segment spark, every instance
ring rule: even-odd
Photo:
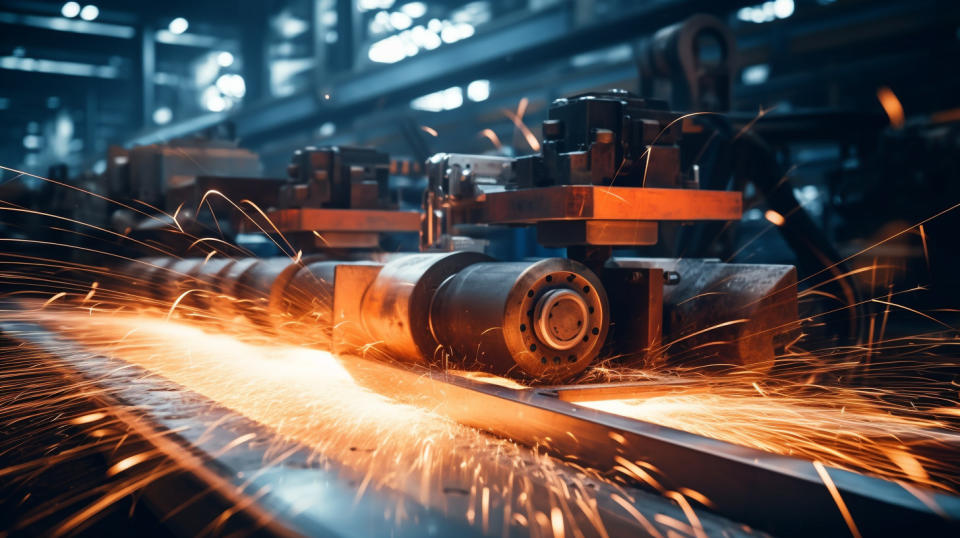
[[[785,217],[776,211],[769,208],[764,214],[764,218],[773,224],[779,227],[783,225],[786,221]]]
[[[43,304],[41,308],[44,308],[48,306],[55,301],[67,295],[67,293],[65,292],[60,292],[56,294],[55,294],[46,301]]]
[[[522,120],[527,108],[529,100],[525,97],[520,100],[516,112],[504,108],[503,112],[513,123],[516,128],[520,131],[529,147],[535,152],[539,152],[541,148],[540,142]]]
[[[142,453],[136,454],[123,459],[108,469],[106,473],[107,476],[113,476],[120,473],[145,461],[150,457],[150,453],[144,452]]]
[[[424,131],[426,133],[433,137],[438,137],[438,133],[437,130],[431,127],[423,125],[424,126],[420,126],[420,129]]]
[[[918,228],[920,233],[922,244],[923,249],[924,257],[928,271],[930,270],[930,261],[928,249],[926,233],[922,223]]]
[[[818,461],[814,461],[813,465],[819,475],[830,493],[842,514],[844,519],[854,538],[861,538],[861,535],[854,521],[850,512],[842,498],[837,488],[824,465]]]
[[[493,145],[495,149],[499,150],[503,146],[498,136],[492,129],[486,128],[480,132],[480,136],[487,138]]]
[[[897,129],[902,128],[905,123],[905,116],[903,107],[900,101],[894,92],[888,87],[884,86],[877,89],[877,97],[889,119],[890,125]]]
[[[106,413],[100,412],[94,412],[71,420],[71,423],[74,424],[80,425],[98,421],[101,420],[107,416]]]

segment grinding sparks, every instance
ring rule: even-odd
[[[905,116],[903,107],[900,101],[894,92],[888,87],[884,86],[877,89],[877,97],[889,119],[891,126],[898,129],[904,126],[905,120]]]
[[[764,212],[764,218],[768,221],[776,226],[782,226],[786,221],[783,215],[771,209]]]
[[[845,521],[849,528],[852,535],[856,538],[861,538],[861,535],[854,521],[850,512],[836,487],[827,470],[820,462],[814,460],[813,465],[819,475],[830,493],[842,514]]]
[[[279,463],[291,453],[284,442],[314,450],[318,461],[338,463],[359,485],[355,503],[364,503],[367,494],[410,496],[425,505],[466,520],[489,532],[506,532],[524,522],[535,522],[539,530],[530,532],[547,536],[610,535],[605,529],[611,508],[602,508],[602,500],[622,487],[609,485],[593,472],[567,470],[554,460],[461,425],[424,407],[394,401],[366,388],[375,383],[369,372],[357,378],[346,362],[325,351],[292,346],[278,339],[265,339],[258,343],[243,342],[230,335],[206,331],[163,317],[159,309],[151,314],[94,310],[93,315],[64,309],[31,312],[30,319],[58,329],[60,335],[82,344],[89,354],[73,352],[69,361],[82,368],[86,361],[116,360],[128,366],[103,366],[110,374],[98,380],[99,385],[111,386],[111,374],[136,368],[268,427],[272,437],[262,440],[253,432],[236,436],[213,453],[214,457],[254,443],[272,443]],[[63,523],[63,531],[81,528],[114,503],[161,476],[174,471],[175,467],[156,467],[157,450],[141,450],[114,460],[105,475],[121,481],[116,487]],[[661,511],[676,520],[685,518],[684,511],[661,503],[653,514],[630,503],[628,511],[650,521]],[[88,434],[99,445],[115,442],[123,433],[99,427]],[[93,424],[108,417],[106,409],[70,419],[77,425]],[[448,491],[470,492],[462,498]],[[253,502],[259,493],[243,503]]]

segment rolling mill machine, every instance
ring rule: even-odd
[[[694,491],[696,506],[783,535],[835,534],[847,525],[824,486],[821,470],[802,458],[757,450],[603,410],[593,404],[670,394],[671,384],[660,378],[601,383],[591,365],[644,369],[675,365],[735,370],[752,380],[776,367],[776,359],[799,335],[797,278],[794,266],[726,263],[711,257],[680,257],[691,227],[723,232],[703,225],[739,219],[743,208],[740,191],[703,187],[725,185],[725,179],[705,175],[699,161],[716,119],[671,112],[664,103],[612,90],[555,100],[544,123],[541,152],[521,157],[440,153],[420,165],[397,163],[376,150],[344,147],[306,148],[294,154],[285,179],[196,175],[169,184],[162,174],[139,176],[135,169],[119,165],[113,172],[132,184],[154,181],[171,222],[164,226],[113,215],[130,229],[126,241],[166,249],[166,256],[130,251],[111,270],[117,289],[137,289],[142,302],[201,326],[207,322],[235,334],[334,352],[337,365],[351,382],[380,398],[429,410],[455,423],[574,462],[578,468],[630,473],[626,484],[664,491]],[[955,528],[960,500],[937,492],[914,497],[895,482],[831,468],[835,488],[856,514],[869,514],[863,529]],[[491,230],[501,227],[534,227],[541,246],[566,249],[566,256],[502,261],[484,253]],[[421,211],[398,210],[388,195],[389,173],[403,170],[427,175]],[[237,238],[239,233],[267,236],[290,255],[256,258]],[[380,246],[388,234],[418,234],[420,252],[387,252]],[[619,505],[598,508],[607,522],[623,534],[637,534],[637,519],[623,525]],[[255,471],[251,485],[289,491],[288,476]],[[209,241],[204,203],[222,217],[223,240]],[[252,457],[240,456],[226,467],[238,471]],[[353,440],[346,453],[369,462]],[[313,516],[329,523],[330,511],[325,507]],[[354,481],[338,496],[354,496]],[[441,503],[452,502],[445,483]],[[182,374],[178,364],[162,366]],[[353,524],[332,516],[335,525]],[[309,455],[297,465],[310,467]]]
[[[797,319],[796,272],[791,266],[722,263],[714,259],[615,257],[613,248],[652,247],[665,229],[691,222],[738,220],[742,210],[740,192],[699,189],[700,169],[683,144],[684,131],[701,131],[692,118],[669,111],[664,103],[615,91],[556,100],[543,127],[542,152],[520,158],[440,153],[427,162],[428,188],[424,194],[422,215],[391,208],[386,195],[387,156],[372,150],[349,148],[305,149],[294,155],[287,180],[226,181],[200,177],[171,189],[169,197],[197,208],[213,187],[234,199],[251,198],[266,210],[260,216],[249,210],[237,227],[265,232],[302,250],[299,259],[152,258],[135,262],[120,273],[153,291],[159,301],[197,310],[222,308],[248,318],[268,332],[298,327],[305,342],[329,346],[341,353],[371,353],[401,361],[488,372],[545,383],[571,380],[599,357],[615,357],[622,362],[648,365],[668,360],[693,362],[693,348],[699,363],[738,364],[763,371],[772,367],[777,348],[792,339]],[[541,245],[566,248],[567,257],[500,262],[482,253],[484,231],[495,226],[534,226]],[[421,253],[375,253],[379,233],[420,230]]]
[[[808,453],[767,450],[768,436],[750,444],[617,411],[617,406],[670,394],[685,381],[659,375],[674,365],[736,370],[737,387],[766,400],[764,376],[799,336],[797,270],[791,265],[727,263],[692,245],[723,236],[725,223],[740,219],[744,202],[731,177],[777,184],[781,173],[758,139],[713,115],[676,113],[662,101],[611,91],[572,96],[552,102],[537,153],[520,157],[440,153],[423,163],[397,162],[375,149],[347,147],[305,148],[293,154],[286,178],[262,178],[256,156],[230,143],[194,140],[113,152],[106,173],[58,204],[74,210],[60,224],[82,222],[72,263],[54,268],[69,292],[38,292],[44,306],[0,323],[0,331],[52,356],[75,373],[112,387],[118,399],[146,412],[152,423],[126,416],[152,444],[171,442],[157,452],[206,454],[183,491],[215,491],[229,501],[213,513],[231,513],[239,505],[275,510],[308,534],[385,535],[404,522],[406,535],[490,533],[485,523],[501,517],[504,530],[573,523],[602,535],[655,534],[637,507],[690,520],[708,530],[763,531],[796,536],[845,533],[849,522],[837,505],[840,496],[866,535],[928,528],[955,534],[960,498],[942,491],[907,489],[901,482],[861,473],[856,466],[828,470]],[[541,246],[565,250],[565,256],[500,261],[486,252],[492,231],[532,227]],[[420,211],[402,210],[390,197],[390,174],[427,176]],[[676,416],[700,412],[702,424],[724,420],[725,399],[699,405],[713,387],[707,384],[686,392],[688,404]],[[395,478],[412,511],[399,515],[395,499],[365,490],[370,480]],[[51,302],[79,300],[59,321],[65,336],[43,325],[55,317]],[[397,233],[417,237],[419,247],[397,252],[382,246]],[[153,496],[174,519],[182,516],[180,497],[162,492]],[[178,343],[204,333],[189,325],[214,325],[201,352]],[[570,500],[594,487],[596,503],[581,515]],[[834,416],[802,398],[796,416]],[[770,408],[744,406],[734,430]],[[803,220],[786,199],[772,206],[793,222]],[[135,205],[105,202],[135,198],[164,212],[150,215]],[[95,431],[98,413],[89,412],[72,425]],[[259,255],[256,245],[270,242],[288,255]],[[144,463],[133,452],[110,468]],[[85,333],[117,331],[105,345]],[[792,424],[772,422],[775,432],[793,436]],[[113,252],[94,251],[92,239],[113,244]],[[507,450],[527,451],[513,460],[495,459]],[[857,409],[838,408],[843,427]],[[634,373],[620,382],[602,370]],[[892,452],[901,466],[903,435]],[[521,495],[498,494],[522,482]],[[521,503],[533,508],[517,523]],[[118,359],[106,353],[134,349]],[[540,461],[539,451],[557,458]]]

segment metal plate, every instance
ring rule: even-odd
[[[740,219],[742,212],[742,196],[740,192],[682,189],[584,186],[579,185],[538,188],[494,193],[489,194],[468,213],[470,218],[457,222],[516,224],[524,224],[547,220],[606,220],[679,221],[734,220]]]

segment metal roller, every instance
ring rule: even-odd
[[[433,300],[430,313],[431,330],[438,341],[468,369],[482,369],[502,375],[521,375],[545,381],[557,381],[568,378],[584,370],[598,354],[606,337],[609,320],[609,309],[606,294],[597,276],[582,264],[568,259],[550,258],[532,262],[498,262],[478,263],[467,267],[443,283]]]
[[[457,369],[478,370],[551,382],[569,378],[583,370],[600,352],[610,323],[608,301],[602,285],[594,273],[576,261],[558,258],[519,262],[500,262],[476,252],[397,254],[383,263],[368,261],[290,260],[286,258],[226,260],[148,260],[128,266],[128,276],[149,283],[159,300],[170,305],[180,300],[180,314],[195,319],[199,317],[225,325],[242,316],[265,333],[293,337],[298,344],[331,346],[335,323],[359,327],[361,347],[371,344],[390,359],[417,363],[453,365]],[[361,270],[369,278],[337,283],[339,270]],[[350,312],[349,316],[335,317],[335,312]]]
[[[388,350],[395,358],[421,363],[429,361],[438,354],[439,346],[431,331],[430,308],[436,292],[443,282],[465,268],[475,263],[491,261],[491,257],[475,252],[453,252],[449,253],[423,253],[401,256],[385,264],[363,295],[360,311],[361,323],[373,342],[377,342],[378,347]]]

